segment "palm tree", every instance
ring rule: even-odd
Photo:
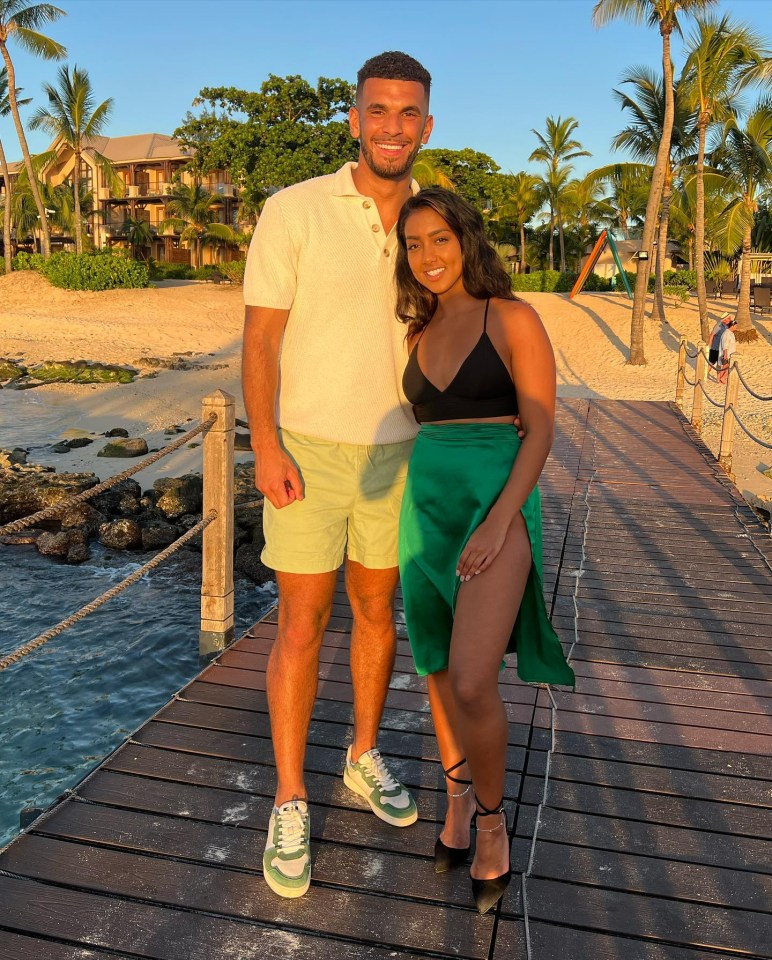
[[[772,101],[767,100],[757,104],[748,117],[743,130],[734,116],[725,122],[721,146],[713,153],[713,165],[723,174],[726,188],[734,194],[724,211],[723,224],[727,249],[736,248],[739,240],[742,245],[741,279],[737,315],[738,325],[736,333],[738,342],[754,341],[759,337],[751,321],[750,308],[750,258],[752,234],[759,198],[772,187]]]
[[[559,229],[560,253],[560,268],[562,273],[566,271],[563,223],[561,212],[561,191],[563,191],[574,168],[569,162],[577,157],[590,156],[579,141],[571,138],[579,123],[572,117],[556,119],[550,116],[546,120],[545,135],[532,128],[541,145],[529,156],[529,161],[543,162],[547,167],[547,172],[544,178],[544,188],[545,196],[550,205],[550,270],[554,262],[552,250],[552,235],[556,219]]]
[[[412,176],[419,184],[422,188],[432,186],[437,186],[454,191],[454,185],[452,181],[440,168],[434,160],[421,154],[419,154],[412,168]]]
[[[639,163],[618,163],[598,168],[590,172],[585,179],[589,181],[594,181],[605,189],[606,195],[602,201],[603,207],[607,212],[600,218],[610,226],[619,229],[626,240],[630,238],[630,228],[632,224],[639,226],[643,219],[651,178],[651,165]]]
[[[535,176],[524,171],[520,171],[512,177],[510,189],[504,202],[498,212],[499,219],[511,219],[518,225],[520,234],[520,272],[524,273],[526,268],[525,225],[538,210],[541,205],[542,201],[539,191],[539,179]]]
[[[181,240],[190,244],[194,254],[194,260],[197,267],[201,267],[203,243],[212,239],[233,243],[235,234],[232,228],[215,220],[215,211],[211,208],[218,199],[202,188],[199,183],[189,185],[179,182],[175,186],[171,196],[167,203],[167,211],[173,215],[160,224],[161,229],[171,226],[174,230],[179,230]]]
[[[665,119],[665,97],[661,77],[647,67],[634,67],[622,77],[622,83],[632,85],[635,91],[632,95],[624,91],[614,90],[614,96],[630,117],[629,125],[612,140],[612,149],[628,149],[638,161],[655,162],[662,137]],[[676,83],[673,90],[673,121],[662,192],[657,242],[654,304],[651,318],[666,322],[664,299],[664,270],[667,247],[670,209],[674,180],[680,177],[688,154],[694,147],[694,118],[687,106],[680,84]],[[653,174],[649,166],[649,178]]]
[[[716,5],[717,0],[597,0],[593,13],[593,22],[598,28],[619,17],[639,25],[645,22],[650,26],[658,26],[662,40],[662,71],[664,80],[665,106],[663,129],[654,167],[645,217],[641,248],[647,258],[652,252],[657,215],[663,190],[674,118],[673,69],[670,51],[671,37],[674,30],[680,33],[679,13],[694,14]],[[641,365],[646,363],[644,351],[644,315],[649,273],[648,259],[639,259],[631,323],[630,364]]]
[[[63,59],[67,51],[62,45],[38,32],[38,28],[63,16],[65,12],[49,3],[31,3],[27,0],[0,0],[0,53],[6,66],[9,103],[23,156],[24,163],[40,221],[42,254],[46,257],[50,255],[50,236],[45,209],[34,172],[25,134],[20,118],[16,92],[15,70],[7,45],[9,39],[14,38],[25,49],[34,55],[50,60]]]
[[[123,223],[126,238],[131,247],[132,255],[133,259],[138,259],[142,258],[142,251],[151,244],[152,234],[150,223],[146,220],[140,217],[134,218],[130,216],[126,216]]]
[[[3,212],[3,241],[5,265],[5,273],[9,274],[12,270],[11,224],[12,220],[12,188],[9,169],[3,147],[0,141],[0,171],[3,177],[5,198]],[[7,116],[10,112],[10,101],[8,89],[8,77],[7,68],[3,67],[0,71],[0,118]],[[18,100],[18,94],[22,91],[16,90],[18,106],[24,106],[30,103],[30,99]]]
[[[95,107],[92,86],[87,72],[75,66],[71,72],[66,64],[58,70],[58,89],[50,84],[44,84],[43,88],[48,97],[49,107],[38,109],[31,119],[29,125],[31,129],[41,129],[70,147],[74,155],[74,168],[72,178],[74,202],[74,226],[76,253],[82,253],[82,217],[80,205],[80,188],[83,152],[92,140],[101,135],[109,119],[113,102],[110,98]],[[92,147],[91,151],[97,164],[105,171],[109,181],[112,169],[110,162]]]
[[[704,177],[707,131],[711,124],[724,121],[737,112],[735,93],[754,76],[751,71],[763,58],[763,40],[747,27],[725,16],[719,20],[715,18],[698,19],[696,28],[688,40],[688,57],[683,72],[686,94],[697,113],[698,147],[696,166],[696,210],[695,241],[697,288],[702,337],[707,342],[709,328],[705,279],[705,193]]]
[[[688,254],[689,270],[695,270],[696,198],[696,173],[690,172],[675,187],[670,210],[671,235]],[[712,250],[722,249],[725,245],[726,239],[722,234],[723,222],[723,213],[730,198],[727,194],[725,178],[716,172],[708,170],[704,175],[705,187],[705,244],[707,249]]]

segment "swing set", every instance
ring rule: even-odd
[[[617,269],[626,290],[628,299],[633,300],[633,294],[626,274],[622,266],[617,247],[613,237],[605,228],[601,233],[589,257],[569,295],[569,299],[573,299],[582,289],[587,279],[592,272],[607,245],[610,247]]]

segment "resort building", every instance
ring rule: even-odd
[[[150,133],[132,136],[95,138],[83,153],[81,175],[92,197],[91,209],[83,214],[87,232],[96,248],[129,247],[127,220],[143,219],[150,225],[151,242],[141,253],[158,261],[191,263],[191,251],[172,227],[162,225],[172,215],[166,208],[177,181],[192,186],[195,177],[185,169],[192,155],[174,138],[163,134]],[[212,210],[217,221],[237,229],[240,203],[237,189],[228,172],[220,170],[201,177],[201,187],[216,197]],[[72,181],[75,160],[72,148],[56,140],[48,150],[55,155],[44,167],[41,175],[43,182],[53,187]],[[244,257],[237,247],[203,247],[203,263]],[[52,250],[74,248],[74,238],[50,222]],[[116,178],[112,185],[95,158],[95,150],[111,162]],[[17,248],[37,249],[38,238],[34,229],[30,236],[14,238]],[[9,166],[12,185],[24,164],[12,162]],[[5,193],[3,179],[0,173],[0,197]]]

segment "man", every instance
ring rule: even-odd
[[[433,129],[429,109],[430,75],[415,59],[395,51],[372,58],[359,70],[356,103],[349,113],[350,134],[360,142],[359,160],[335,173],[282,190],[266,202],[249,250],[244,287],[246,310],[243,359],[243,388],[255,459],[256,486],[264,495],[265,563],[276,571],[279,594],[279,627],[267,668],[267,689],[278,782],[263,862],[264,876],[270,888],[285,898],[303,895],[310,885],[310,828],[303,769],[307,733],[317,689],[319,651],[333,601],[338,569],[347,555],[346,586],[353,613],[350,660],[353,684],[354,734],[346,757],[344,782],[367,800],[376,815],[394,826],[408,826],[418,818],[412,796],[389,772],[375,745],[397,647],[392,605],[397,579],[397,524],[408,458],[417,427],[400,385],[405,361],[404,328],[396,321],[393,274],[398,212],[416,186],[409,177],[414,159]]]
[[[718,367],[719,353],[719,346],[722,335],[728,323],[732,316],[731,312],[725,312],[717,318],[709,339],[708,362]]]
[[[730,319],[726,324],[721,336],[719,344],[719,353],[718,364],[719,368],[718,379],[718,383],[725,384],[727,380],[730,362],[732,356],[736,351],[736,337],[733,329],[738,325],[736,319]]]

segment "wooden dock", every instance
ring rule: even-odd
[[[576,693],[559,692],[556,743],[527,892],[533,960],[688,960],[771,956],[772,865],[770,676],[772,657],[772,541],[672,404],[568,399],[559,405],[557,439],[543,479],[546,591],[556,625],[577,669]],[[379,745],[395,771],[416,793],[421,819],[407,831],[387,827],[346,790],[340,777],[351,721],[347,644],[350,614],[342,589],[324,642],[320,687],[307,753],[314,861],[312,889],[301,901],[280,900],[266,888],[259,871],[274,783],[264,673],[276,622],[269,616],[213,663],[81,784],[0,855],[0,960],[96,960],[109,957],[163,960],[373,960],[451,957],[516,960],[527,958],[521,884],[516,876],[496,916],[477,917],[463,870],[435,877],[430,857],[444,808],[444,789],[422,681],[415,676],[406,641],[401,641]],[[506,793],[515,818],[512,858],[515,871],[526,869],[551,738],[547,692],[522,685],[508,668],[501,679],[511,721]]]

